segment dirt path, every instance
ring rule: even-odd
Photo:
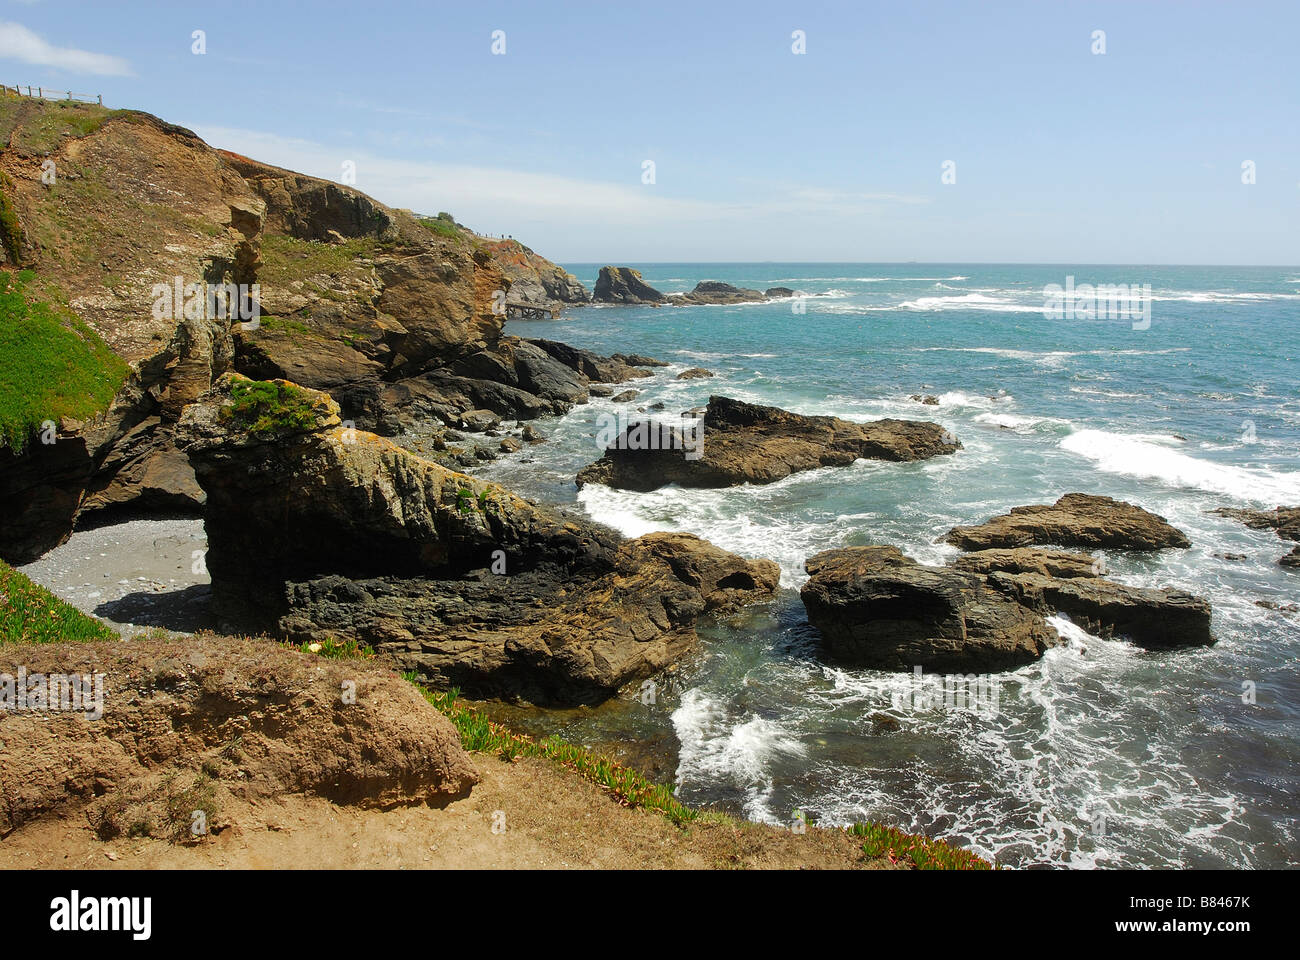
[[[889,867],[887,862],[866,859],[859,846],[843,833],[809,828],[805,835],[758,824],[705,823],[680,830],[656,812],[623,808],[595,786],[543,759],[524,759],[511,764],[476,753],[474,760],[484,778],[468,796],[442,809],[411,807],[377,812],[337,806],[323,799],[295,796],[225,811],[234,825],[201,843],[186,847],[155,839],[99,840],[82,817],[47,818],[22,827],[0,842],[0,868],[243,868],[264,869],[329,868],[558,868],[844,869]],[[504,831],[493,833],[493,823],[504,824]]]

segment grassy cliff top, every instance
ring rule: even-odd
[[[129,368],[92,329],[47,291],[43,297],[33,285],[34,275],[29,271],[0,271],[0,445],[21,452],[46,420],[57,424],[62,417],[84,420],[105,409],[125,380]]]

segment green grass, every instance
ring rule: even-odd
[[[68,308],[35,298],[27,287],[34,275],[29,271],[0,271],[0,444],[20,453],[45,420],[57,422],[63,417],[85,420],[107,408],[128,374],[129,366],[112,352],[99,336]]]
[[[231,386],[231,404],[221,410],[221,418],[235,420],[239,426],[254,436],[262,437],[282,432],[303,432],[313,430],[318,424],[317,400],[305,390],[293,384],[281,382],[236,380]]]
[[[346,276],[360,280],[365,278],[370,267],[357,261],[373,256],[379,248],[379,241],[373,237],[350,238],[340,245],[302,240],[287,236],[271,234],[263,237],[261,245],[262,267],[259,271],[258,281],[264,289],[290,289],[293,284],[319,276]]]
[[[0,560],[0,644],[74,642],[86,642],[118,639],[118,635],[103,623],[76,610]]]
[[[461,232],[449,214],[440,214],[438,218],[417,218],[418,222],[427,229],[439,236],[454,239],[460,237]]]
[[[430,690],[419,683],[415,673],[405,673],[404,678],[415,685],[428,702],[449,718],[459,733],[466,749],[498,756],[509,761],[522,757],[542,757],[571,769],[604,789],[623,805],[657,810],[675,823],[681,824],[699,819],[701,812],[681,803],[668,786],[652,783],[635,771],[554,736],[540,741],[516,733],[484,717],[472,708],[458,700],[458,691],[454,689],[444,692]]]

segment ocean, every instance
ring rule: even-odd
[[[554,339],[602,353],[646,353],[672,365],[628,386],[641,392],[631,405],[599,398],[539,427],[550,440],[475,471],[526,496],[575,507],[633,537],[654,530],[691,531],[743,556],[774,559],[783,571],[777,602],[701,626],[701,650],[656,688],[653,703],[622,699],[610,708],[542,716],[534,723],[584,742],[676,740],[679,796],[762,821],[790,823],[796,809],[813,822],[843,824],[867,818],[949,839],[1006,866],[1277,867],[1300,864],[1300,613],[1261,608],[1300,602],[1300,573],[1275,562],[1294,545],[1206,511],[1222,506],[1300,505],[1300,268],[1120,266],[753,263],[641,265],[644,280],[664,292],[686,291],[705,278],[753,288],[792,287],[801,299],[729,306],[573,308],[554,321],[511,321],[510,333]],[[1088,634],[1062,617],[1053,621],[1067,642],[1032,665],[997,676],[996,710],[932,706],[900,695],[897,675],[836,665],[822,658],[798,597],[805,558],[830,547],[891,543],[921,562],[942,563],[958,552],[934,541],[954,524],[978,522],[1016,505],[1050,502],[1071,491],[1110,495],[1160,513],[1190,536],[1192,548],[1147,555],[1104,552],[1111,577],[1138,586],[1178,586],[1212,601],[1217,645],[1156,653]],[[866,462],[797,474],[773,485],[639,493],[573,485],[577,469],[599,457],[598,418],[663,401],[668,416],[704,403],[711,394],[854,420],[895,417],[936,420],[964,444],[956,455],[913,464]],[[1044,287],[1073,283],[1150,285],[1149,320],[1044,315]],[[674,374],[696,365],[716,372],[714,379],[677,381]],[[567,269],[592,286],[600,265],[569,264]],[[938,405],[920,405],[912,394],[937,396]]]

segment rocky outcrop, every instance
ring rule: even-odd
[[[479,778],[454,726],[410,685],[372,662],[311,657],[270,642],[223,637],[0,646],[0,673],[102,675],[102,716],[76,712],[0,712],[0,739],[6,760],[0,766],[0,836],[27,821],[80,807],[104,840],[131,831],[169,838],[192,840],[193,810],[204,810],[206,834],[224,829],[223,801],[228,794],[256,802],[298,792],[325,797],[339,804],[372,807],[446,803],[468,792]]]
[[[591,300],[591,294],[579,280],[570,273],[513,239],[493,239],[480,236],[478,242],[491,253],[493,262],[509,283],[509,300],[513,303],[527,303],[545,306],[557,304],[570,305],[585,304]]]
[[[1072,493],[1062,496],[1055,504],[1014,507],[1008,514],[995,517],[979,525],[954,527],[942,539],[965,550],[1048,545],[1068,547],[1155,550],[1171,547],[1188,547],[1190,543],[1186,536],[1161,517],[1132,504],[1107,497]]]
[[[780,286],[768,288],[763,295],[768,299],[787,299],[796,296],[796,291],[791,288]]]
[[[598,702],[626,683],[653,675],[694,645],[694,620],[703,613],[769,597],[779,578],[775,563],[746,561],[687,534],[658,534],[629,541],[607,528],[520,499],[500,488],[421,459],[380,437],[341,426],[337,405],[325,394],[284,384],[255,385],[233,375],[222,380],[210,398],[185,410],[180,437],[208,499],[205,519],[214,610],[223,630],[266,631],[298,640],[328,635],[364,640],[401,668],[484,695],[522,697],[541,703]],[[271,397],[271,404],[249,403],[249,396]]]
[[[712,378],[716,375],[707,369],[698,367],[685,369],[676,375],[676,379],[681,380],[687,380]]]
[[[1010,669],[1035,659],[1061,639],[1044,618],[1060,612],[1095,633],[1126,638],[1144,647],[1160,649],[1213,643],[1208,602],[1181,591],[1134,588],[1095,576],[1087,557],[1043,551],[990,551],[960,566],[940,567],[918,564],[891,546],[850,547],[818,554],[805,562],[810,578],[800,592],[811,623],[819,629],[832,657],[861,666],[901,671],[918,667],[953,671]]]
[[[1280,506],[1271,511],[1262,511],[1234,508],[1220,508],[1210,512],[1240,521],[1252,529],[1274,529],[1280,538],[1290,541],[1300,542],[1300,507],[1284,507]],[[1282,566],[1300,568],[1300,544],[1289,553],[1282,556],[1278,562]]]
[[[689,292],[672,296],[673,302],[684,305],[724,305],[728,304],[762,302],[768,299],[767,295],[756,289],[742,288],[719,281],[701,281]]]
[[[142,113],[0,96],[0,123],[10,142],[0,157],[0,183],[18,262],[33,269],[131,369],[116,399],[100,416],[63,428],[56,451],[30,445],[22,455],[0,451],[0,504],[8,514],[42,512],[0,536],[0,554],[21,563],[65,539],[77,516],[109,508],[202,510],[203,496],[172,437],[180,412],[232,368],[259,379],[284,378],[329,392],[356,426],[394,436],[420,427],[439,443],[440,425],[459,427],[471,410],[487,410],[512,421],[560,413],[587,399],[587,377],[520,339],[503,335],[503,299],[582,302],[587,293],[572,276],[519,243],[481,238],[448,218],[424,219],[386,206],[354,189],[211,148],[192,133]],[[261,316],[253,324],[191,308],[203,299],[184,291],[206,284],[245,284]],[[42,181],[45,160],[55,161],[57,190]]]
[[[667,299],[665,295],[651,287],[643,281],[640,272],[630,267],[603,266],[600,270],[592,298],[593,302],[615,304],[663,304]]]
[[[619,383],[653,376],[652,371],[641,368],[648,366],[665,366],[661,362],[642,357],[629,357],[619,354],[608,357],[603,357],[588,351],[557,342],[543,339],[534,339],[527,342],[540,349],[555,360],[594,383]]]
[[[724,487],[747,483],[770,483],[796,472],[830,466],[845,466],[861,458],[904,462],[953,453],[961,446],[936,423],[895,420],[854,423],[827,416],[805,416],[768,406],[755,405],[724,397],[712,396],[701,421],[684,422],[680,427],[657,421],[638,421],[629,425],[607,448],[603,457],[578,473],[577,484],[599,483],[618,488],[649,491],[673,482],[688,487]]]

